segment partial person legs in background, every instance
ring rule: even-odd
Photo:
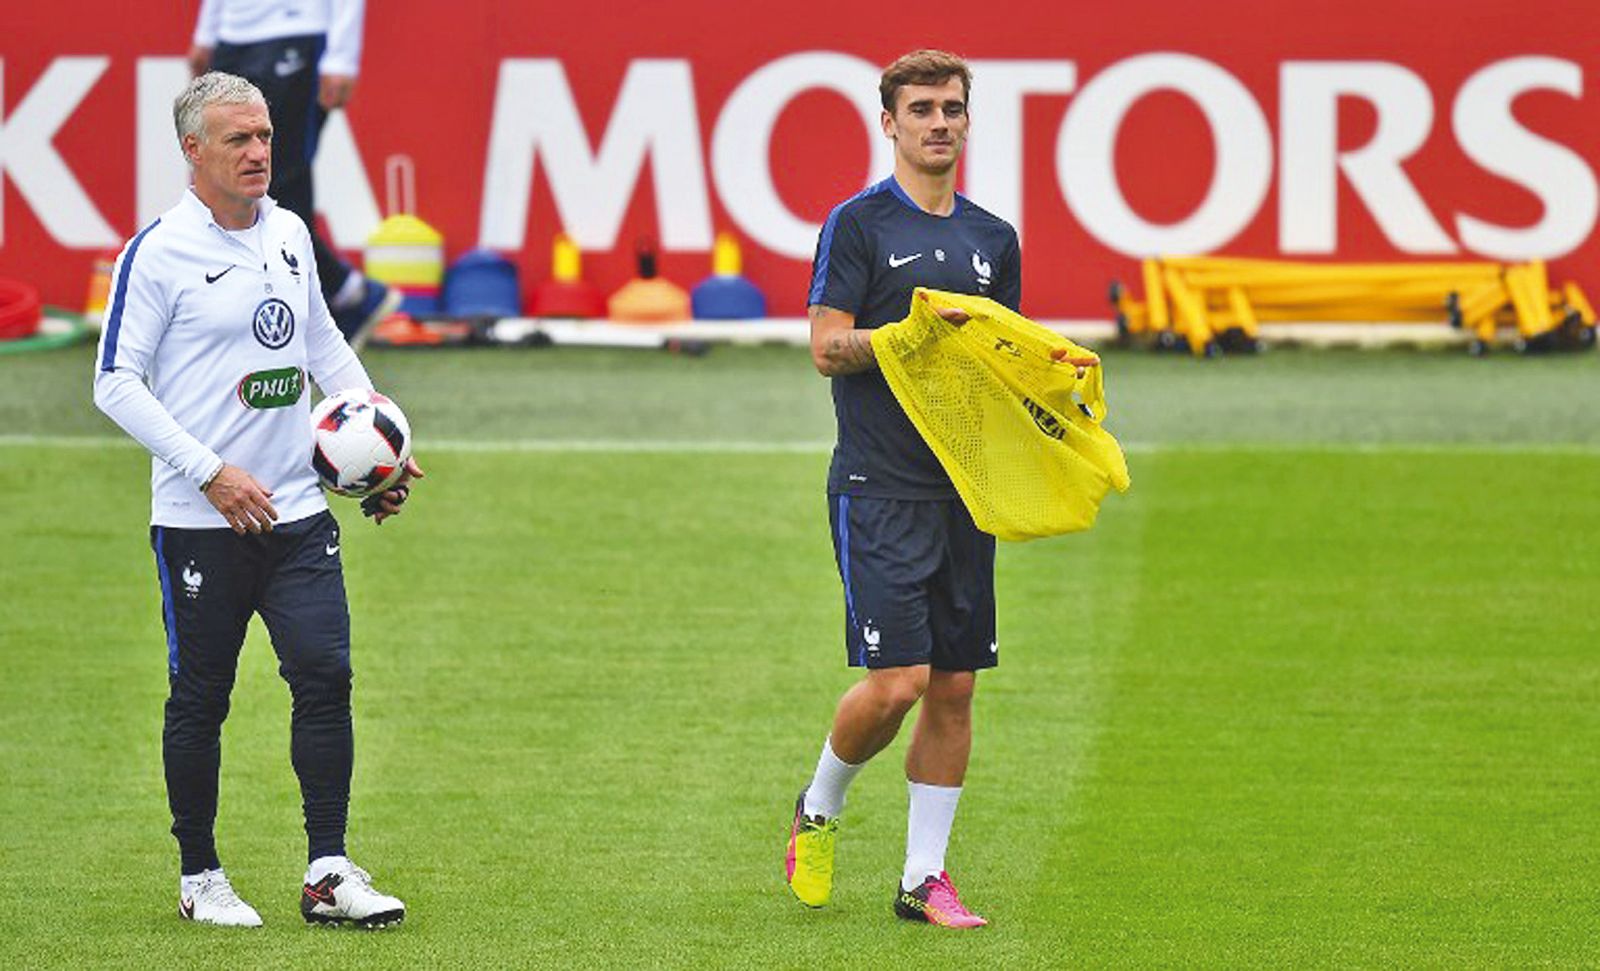
[[[262,90],[268,102],[274,127],[273,166],[269,195],[285,208],[299,215],[311,231],[322,292],[343,335],[359,350],[374,327],[399,306],[400,295],[378,281],[371,280],[343,261],[321,236],[315,217],[313,170],[318,141],[328,116],[318,101],[318,66],[325,40],[316,34],[241,45],[217,44],[212,61],[212,68],[245,77]]]

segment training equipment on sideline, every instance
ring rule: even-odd
[[[359,498],[386,490],[398,480],[411,453],[411,433],[408,421],[397,404],[377,391],[358,389],[327,396],[313,408],[311,416],[313,443],[311,462],[323,487],[336,494]]]
[[[1157,349],[1187,348],[1197,357],[1260,349],[1260,322],[1299,324],[1340,321],[1380,324],[1437,323],[1472,336],[1468,348],[1475,356],[1487,352],[1501,330],[1515,329],[1514,348],[1520,351],[1579,350],[1595,345],[1596,316],[1581,288],[1574,281],[1553,287],[1542,259],[1520,264],[1469,262],[1321,263],[1208,256],[1168,256],[1145,259],[1140,266],[1146,301],[1137,301],[1123,284],[1113,281],[1110,294],[1120,338],[1148,338]]]

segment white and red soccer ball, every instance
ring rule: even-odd
[[[412,437],[408,421],[394,401],[375,391],[349,390],[326,397],[312,409],[311,418],[313,441],[311,462],[321,484],[325,489],[343,496],[362,497],[388,489],[400,478],[411,452]]]

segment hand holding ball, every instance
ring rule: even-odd
[[[378,392],[363,389],[346,391],[326,397],[313,408],[311,416],[313,443],[311,461],[322,487],[336,494],[359,498],[386,491],[401,479],[411,454],[412,437],[408,421],[396,403]]]

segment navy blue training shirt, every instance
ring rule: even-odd
[[[835,208],[821,229],[807,305],[821,305],[854,315],[856,329],[872,329],[906,317],[914,289],[918,286],[989,297],[1014,310],[1019,310],[1021,282],[1019,243],[1013,226],[958,194],[950,216],[936,216],[921,209],[891,175]],[[876,369],[831,378],[838,433],[828,480],[828,493],[903,499],[944,499],[958,496],[950,480],[893,395],[880,370]]]

